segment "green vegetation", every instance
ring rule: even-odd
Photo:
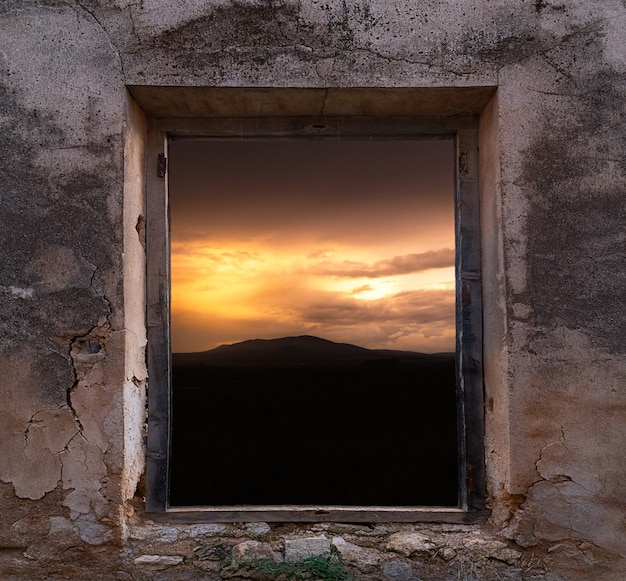
[[[337,555],[307,557],[301,561],[291,562],[275,562],[268,559],[255,559],[239,563],[240,568],[252,569],[260,573],[265,578],[273,580],[283,575],[285,579],[325,581],[346,581],[352,578],[351,574],[346,570]]]

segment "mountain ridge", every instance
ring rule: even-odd
[[[251,339],[232,344],[224,344],[208,351],[185,353],[172,353],[174,365],[249,366],[328,365],[360,365],[391,364],[432,361],[444,361],[454,357],[454,353],[439,353],[429,354],[411,351],[383,349],[370,349],[347,343],[339,343],[311,335],[301,335],[270,339]]]

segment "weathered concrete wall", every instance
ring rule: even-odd
[[[289,554],[295,538],[324,537],[315,547],[335,545],[358,578],[385,579],[438,578],[623,579],[625,537],[626,329],[626,135],[624,128],[626,93],[626,4],[621,0],[443,0],[402,3],[374,0],[282,1],[47,0],[6,0],[0,5],[1,123],[2,176],[0,286],[1,447],[0,454],[0,578],[217,579],[220,568],[231,572],[232,548],[245,540],[263,544],[235,549],[235,557],[247,549]],[[482,527],[407,526],[349,527],[342,525],[252,527],[232,525],[158,526],[142,517],[140,477],[143,471],[143,411],[145,392],[143,297],[143,149],[147,121],[127,96],[125,85],[277,87],[389,87],[498,86],[481,120],[482,211],[485,291],[486,455],[492,522]],[[154,564],[135,558],[153,554],[177,557]]]

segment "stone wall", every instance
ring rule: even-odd
[[[0,453],[0,579],[210,579],[238,575],[236,565],[251,556],[299,560],[310,553],[336,554],[357,579],[624,579],[625,490],[626,280],[626,134],[623,127],[626,96],[626,6],[622,0],[444,0],[392,4],[385,0],[182,0],[176,3],[159,0],[5,0],[0,7],[1,232],[0,289],[1,448]],[[143,513],[145,367],[143,175],[146,116],[127,94],[128,85],[216,87],[498,87],[481,116],[481,178],[485,311],[486,464],[491,521],[483,525],[284,525],[242,524],[168,525],[152,523]]]

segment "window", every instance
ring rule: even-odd
[[[194,356],[171,356],[170,329],[174,337],[184,326],[170,328],[170,263],[168,231],[168,195],[175,196],[175,191],[168,192],[168,181],[149,168],[148,227],[149,288],[148,293],[150,390],[148,458],[148,511],[164,512],[171,518],[210,520],[270,520],[399,521],[424,520],[464,521],[484,510],[484,476],[483,461],[480,269],[476,157],[476,121],[475,117],[425,118],[335,117],[323,118],[220,118],[197,120],[163,119],[153,122],[148,157],[155,162],[159,153],[175,160],[179,146],[201,138],[215,145],[242,142],[252,148],[292,140],[306,148],[350,142],[392,144],[397,147],[426,140],[449,147],[453,187],[456,248],[455,281],[456,362],[454,416],[458,425],[451,475],[450,464],[437,476],[436,467],[427,465],[437,454],[429,456],[425,466],[406,465],[419,456],[420,448],[437,449],[437,435],[425,442],[408,440],[395,448],[401,451],[394,464],[380,471],[365,458],[352,466],[347,442],[338,442],[349,468],[346,473],[360,470],[352,484],[369,479],[375,484],[365,491],[337,495],[336,486],[349,488],[351,482],[334,477],[342,464],[324,462],[324,448],[332,444],[332,438],[319,438],[325,420],[335,425],[343,415],[338,413],[315,424],[315,409],[333,399],[334,411],[344,410],[355,403],[354,393],[342,401],[335,388],[311,392],[313,396],[299,400],[297,413],[291,414],[290,421],[302,413],[312,428],[305,431],[311,442],[300,442],[308,452],[298,459],[298,479],[290,476],[291,456],[297,453],[297,446],[285,453],[284,441],[290,437],[288,428],[263,433],[263,422],[256,424],[236,446],[225,446],[220,429],[209,438],[206,461],[208,468],[197,472],[181,472],[176,465],[193,442],[193,436],[184,435],[179,410],[198,406],[176,393],[176,376],[172,393],[172,370],[180,379],[182,359]],[[244,487],[245,494],[227,495],[228,486],[217,492],[212,502],[209,496],[188,494],[189,490],[200,490],[237,466],[237,453],[250,466],[236,475],[227,475],[227,481],[268,479],[263,462],[269,462],[277,483],[288,481],[289,487],[265,487]],[[366,410],[377,407],[370,398],[358,398],[356,414],[349,421],[361,420],[372,428],[358,431],[359,435],[375,434],[377,418]],[[221,415],[215,408],[225,403],[225,397],[204,414],[206,425],[235,412],[224,425],[240,422],[235,405]],[[420,479],[438,478],[445,474],[443,497],[420,492]],[[275,408],[257,391],[246,394],[247,406],[269,413]],[[372,377],[390,374],[384,366],[398,364],[384,359],[363,364]],[[250,382],[241,366],[236,366],[218,384]],[[288,392],[279,388],[272,400],[282,405],[289,399]],[[356,444],[355,456],[363,456],[374,439]],[[403,391],[396,381],[387,389],[390,400]],[[308,467],[313,493],[309,493],[303,466]],[[279,418],[290,417],[289,406],[279,410]],[[259,444],[269,455],[249,451]],[[294,494],[287,493],[301,482],[303,487]],[[194,346],[181,348],[181,352],[196,352]],[[337,337],[337,343],[360,343]],[[362,288],[360,292],[376,293],[375,288]],[[388,263],[382,258],[374,261],[380,267]],[[324,379],[311,379],[317,385],[326,383]],[[394,409],[405,413],[404,402]],[[225,335],[224,343],[238,343]],[[174,144],[172,154],[167,151],[168,143]],[[319,493],[326,481],[328,492]],[[253,339],[260,335],[257,331],[247,338]],[[263,380],[275,384],[275,377]],[[235,463],[223,462],[235,456]],[[390,481],[401,482],[395,489]],[[301,334],[286,332],[284,337]],[[338,438],[347,436],[340,430]]]

